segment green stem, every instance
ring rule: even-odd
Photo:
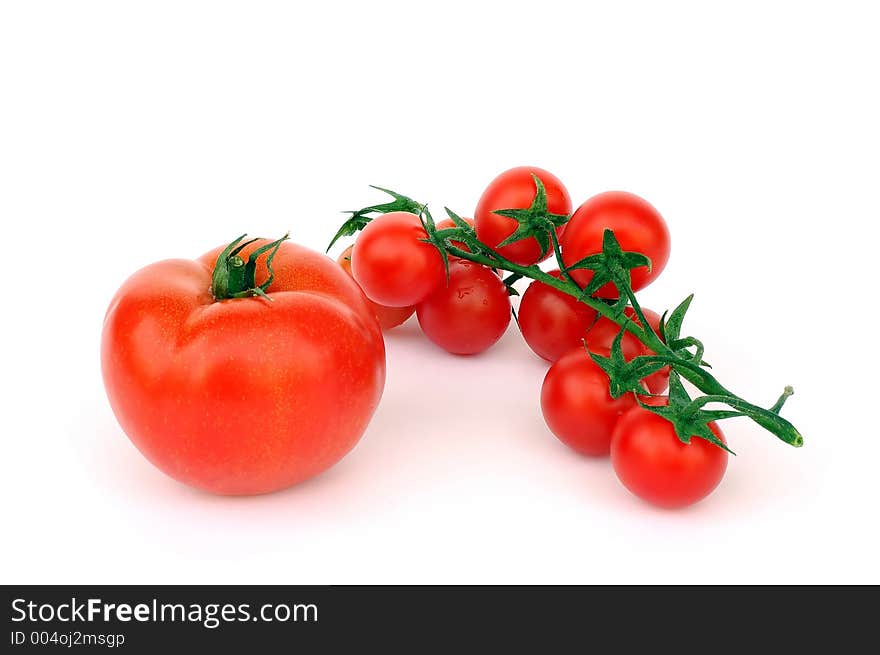
[[[460,258],[520,275],[540,282],[576,298],[619,326],[633,334],[656,354],[647,359],[666,363],[710,398],[714,398],[742,412],[785,442],[795,446],[802,446],[803,438],[790,422],[778,415],[776,411],[765,409],[747,402],[726,388],[708,371],[693,361],[679,355],[660,339],[648,322],[632,290],[627,288],[627,295],[641,324],[637,324],[625,315],[618,314],[606,303],[590,296],[584,296],[579,285],[570,278],[557,278],[541,270],[537,265],[525,266],[511,262],[465,233],[464,239],[460,235],[455,238],[466,243],[474,250],[483,252],[469,252],[450,244],[446,246],[448,252]]]
[[[505,281],[510,284],[518,278],[529,278],[571,296],[593,309],[597,319],[604,317],[639,339],[653,354],[639,357],[629,371],[619,347],[622,333],[614,340],[620,362],[603,365],[611,383],[621,393],[640,393],[638,382],[642,372],[659,370],[658,365],[671,368],[669,399],[671,408],[674,395],[679,417],[665,416],[675,424],[677,434],[686,441],[693,433],[713,441],[705,424],[699,425],[700,421],[746,415],[785,442],[795,446],[801,446],[804,440],[791,423],[778,414],[791,391],[790,386],[770,409],[766,409],[748,402],[725,388],[706,367],[702,360],[703,344],[693,337],[678,338],[680,325],[690,297],[672,313],[677,317],[673,333],[669,332],[669,321],[665,323],[664,336],[671,341],[666,344],[648,320],[633,291],[628,274],[620,272],[648,264],[647,258],[639,253],[623,252],[611,230],[604,230],[602,255],[592,255],[575,264],[578,268],[591,269],[598,275],[600,271],[626,297],[612,304],[592,296],[574,280],[570,270],[563,262],[561,248],[555,229],[570,217],[547,214],[542,202],[543,185],[536,178],[536,200],[529,209],[496,210],[496,214],[516,219],[520,224],[517,234],[524,238],[530,230],[547,230],[560,271],[559,277],[548,274],[535,265],[525,266],[510,261],[478,239],[473,229],[450,210],[446,210],[456,227],[438,230],[426,206],[389,190],[395,202],[369,207],[352,213],[352,217],[340,230],[334,240],[342,234],[353,234],[370,220],[366,215],[372,213],[382,214],[399,208],[396,203],[405,203],[420,215],[428,237],[425,241],[438,247],[446,264],[448,255],[510,273]],[[231,258],[241,249],[233,250],[242,237],[225,250],[225,265],[229,272],[214,288],[221,289],[242,285],[235,276],[240,263]],[[678,378],[686,379],[705,395],[692,402]],[[728,405],[732,410],[701,410],[705,404],[716,401]],[[632,306],[635,319],[622,310],[627,304]],[[464,244],[469,250],[458,247],[455,243]],[[258,293],[259,287],[247,292]]]
[[[215,300],[221,300],[257,296],[272,300],[265,294],[274,279],[274,272],[272,268],[272,261],[281,245],[289,237],[286,233],[282,238],[255,249],[245,261],[239,254],[244,248],[259,239],[254,239],[241,243],[246,235],[241,236],[226,246],[217,258],[212,275],[211,291]],[[266,280],[258,285],[255,280],[258,258],[267,252],[266,265],[269,274]]]

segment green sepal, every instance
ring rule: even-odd
[[[332,239],[326,250],[328,252],[341,237],[353,235],[364,228],[372,219],[371,214],[383,215],[391,212],[400,211],[419,214],[424,205],[408,197],[386,188],[370,185],[371,188],[376,189],[392,196],[393,200],[388,202],[365,207],[359,210],[342,212],[351,215],[342,225]]]
[[[720,410],[703,410],[698,402],[692,401],[682,383],[679,374],[672,369],[669,380],[668,405],[664,406],[647,405],[637,398],[642,407],[666,419],[672,423],[677,437],[682,443],[689,444],[694,436],[704,439],[730,453],[735,455],[724,442],[719,439],[709,428],[708,423],[725,418],[742,415],[738,412],[731,412]]]
[[[217,258],[212,275],[211,291],[215,300],[258,296],[270,301],[273,300],[266,293],[275,276],[272,262],[282,243],[290,237],[286,233],[282,238],[264,245],[254,250],[249,256],[247,262],[243,261],[239,254],[245,247],[260,239],[254,239],[241,243],[246,235],[242,235],[226,246]],[[257,261],[265,252],[269,253],[266,260],[268,278],[258,286],[255,280]]]
[[[443,263],[447,284],[449,281],[449,260],[445,240],[438,231],[432,216],[426,205],[420,205],[418,213],[423,229],[426,231],[427,238],[421,241],[435,246],[439,252]]]
[[[671,343],[678,339],[680,335],[683,321],[693,299],[694,295],[692,293],[674,309],[667,320],[665,312],[661,320],[661,328],[664,341],[671,346]]]
[[[519,280],[525,277],[521,274],[517,273],[512,273],[501,280],[507,289],[508,296],[519,296],[520,294],[513,285]]]
[[[603,245],[602,252],[588,256],[567,267],[566,272],[581,269],[593,271],[593,276],[589,283],[582,291],[580,300],[592,295],[608,282],[612,283],[618,291],[618,299],[613,308],[621,313],[628,303],[627,291],[631,290],[631,269],[644,266],[651,270],[651,260],[645,255],[640,253],[623,251],[612,230],[606,229],[603,234]]]
[[[472,253],[481,253],[485,252],[486,248],[477,238],[473,226],[467,223],[463,218],[447,207],[443,207],[447,215],[452,220],[456,227],[446,229],[442,231],[443,239],[448,245],[450,241],[456,241],[465,244],[470,249]]]
[[[551,247],[550,234],[569,220],[570,216],[548,213],[546,189],[541,179],[533,173],[532,177],[536,187],[535,196],[530,207],[524,209],[520,208],[503,209],[493,210],[494,214],[516,220],[518,224],[514,232],[498,244],[497,249],[531,237],[535,238],[541,249],[541,259],[545,256]]]
[[[630,392],[641,393],[646,392],[641,382],[644,378],[664,368],[667,364],[654,358],[646,356],[638,356],[627,362],[622,352],[622,339],[626,330],[622,328],[612,343],[609,358],[588,350],[589,355],[598,366],[609,376],[609,393],[614,398],[618,398]]]

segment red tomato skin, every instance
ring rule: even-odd
[[[511,316],[510,300],[505,285],[492,270],[472,262],[459,259],[449,261],[449,282],[438,289],[423,302],[418,305],[416,310],[419,323],[426,336],[434,343],[448,352],[459,355],[472,355],[486,350],[498,341],[507,329]]]
[[[655,208],[639,196],[624,191],[609,191],[590,198],[577,209],[568,223],[561,239],[562,259],[567,268],[589,255],[601,253],[604,229],[612,229],[623,250],[642,253],[651,259],[652,269],[649,274],[647,267],[639,267],[631,270],[633,290],[638,291],[658,277],[668,262],[670,251],[670,234],[665,221]],[[617,289],[609,282],[593,294],[600,298],[613,299],[618,297]],[[572,270],[572,277],[582,286],[586,286],[592,278],[592,272],[584,269]]]
[[[521,298],[518,314],[518,321],[521,332],[526,342],[535,353],[544,359],[553,362],[582,343],[587,331],[596,319],[597,312],[587,305],[578,301],[573,297],[535,279],[531,282]],[[554,277],[560,278],[560,272],[556,270],[548,272]]]
[[[638,497],[656,506],[671,509],[689,506],[708,496],[719,484],[726,470],[728,459],[728,452],[701,438],[692,437],[689,444],[682,443],[676,435],[672,424],[665,419],[641,407],[635,407],[620,418],[614,430],[611,446],[611,461],[616,474],[625,487]],[[726,443],[720,428],[714,423],[710,423],[710,428],[717,437]]]
[[[457,227],[452,219],[447,218],[440,221],[436,224],[437,230]],[[467,252],[471,251],[464,243],[452,240],[451,244]],[[466,217],[462,217],[463,220],[471,226],[474,227],[474,219]],[[451,259],[460,259],[454,255],[450,254],[447,256]]]
[[[423,241],[428,237],[417,215],[406,212],[391,212],[370,221],[360,234],[353,248],[351,259],[353,276],[367,297],[375,303],[390,307],[406,307],[415,305],[423,300],[445,281],[445,270],[441,256],[436,247]]]
[[[403,307],[389,307],[377,304],[365,297],[365,299],[373,311],[378,320],[379,324],[383,331],[387,331],[404,323],[415,311],[415,306]],[[338,257],[337,261],[346,273],[351,276],[351,254],[354,246],[350,246]]]
[[[570,215],[572,208],[569,193],[557,177],[545,170],[535,167],[523,166],[510,169],[502,173],[491,182],[480,197],[474,214],[476,234],[481,242],[495,249],[503,256],[519,265],[530,265],[546,259],[552,252],[551,248],[542,258],[540,244],[532,237],[497,248],[498,244],[515,232],[517,225],[517,220],[495,214],[494,210],[526,208],[531,206],[536,194],[536,186],[531,174],[538,176],[545,186],[548,212],[555,214]],[[563,235],[564,225],[556,229],[557,235]]]
[[[608,377],[592,360],[583,348],[576,348],[558,359],[549,369],[542,384],[541,405],[544,419],[552,433],[561,441],[579,453],[595,457],[606,456],[610,453],[612,432],[618,419],[636,404],[631,393],[616,399],[611,398],[608,388]]]
[[[101,351],[103,376],[110,404],[124,432],[152,464],[179,482],[217,494],[246,495],[273,492],[317,475],[342,458],[360,439],[380,399],[385,379],[385,353],[380,328],[358,287],[331,258],[286,241],[272,262],[276,277],[268,292],[273,301],[252,297],[215,302],[210,293],[211,273],[220,248],[196,260],[165,260],[146,267],[129,278],[115,295],[105,317]],[[266,279],[265,263],[261,258],[256,280]],[[243,250],[246,256],[265,240]]]

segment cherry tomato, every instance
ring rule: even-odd
[[[697,502],[712,492],[720,482],[727,467],[728,453],[721,448],[699,437],[692,437],[688,445],[679,440],[671,423],[646,409],[636,406],[620,418],[614,430],[611,447],[611,461],[618,478],[635,495],[657,506],[668,508],[684,507]],[[720,428],[714,423],[710,423],[710,429],[721,441],[726,442]]]
[[[554,435],[571,448],[582,454],[593,456],[604,456],[610,452],[612,434],[616,421],[636,404],[631,393],[613,400],[608,391],[609,379],[581,346],[564,355],[551,366],[544,379],[541,395],[541,406],[545,421]]]
[[[367,301],[379,321],[380,327],[384,330],[388,330],[400,325],[406,321],[415,311],[415,306],[403,307],[389,307],[378,304],[366,298]],[[354,246],[349,246],[339,257],[337,260],[345,272],[351,275],[351,254]]]
[[[611,345],[621,329],[616,323],[601,315],[588,329],[583,337],[589,349],[596,353],[602,350],[610,351]],[[654,354],[634,335],[626,331],[621,342],[621,346],[624,357],[627,361],[639,356]],[[668,387],[669,369],[667,367],[646,377],[644,382],[649,392],[653,394],[662,393]],[[659,334],[659,328],[660,316],[651,310],[643,308],[643,312],[654,330]],[[632,307],[627,307],[624,313],[638,324],[639,322]]]
[[[516,231],[518,223],[515,219],[495,214],[494,211],[504,209],[527,209],[532,205],[537,192],[536,185],[532,175],[536,175],[544,183],[547,199],[547,211],[552,214],[567,215],[571,213],[571,202],[568,192],[559,179],[552,174],[540,168],[523,166],[507,170],[494,179],[485,190],[479,200],[475,212],[476,233],[479,240],[488,246],[495,249],[503,256],[519,265],[530,265],[547,258],[552,250],[542,256],[540,244],[532,236],[501,247],[496,246]],[[563,234],[563,226],[556,229],[557,235]]]
[[[597,312],[572,296],[539,281],[532,281],[521,298],[518,315],[520,329],[526,342],[533,351],[541,357],[552,362],[581,344],[589,327],[596,321]],[[559,279],[561,275],[557,269],[548,273]]]
[[[391,212],[372,220],[363,230],[356,241],[351,255],[353,276],[369,299],[376,303],[390,307],[408,307],[421,302],[445,281],[445,271],[441,255],[435,246],[424,241],[427,235],[418,216],[407,212]]]
[[[316,475],[342,458],[360,439],[380,399],[385,379],[385,347],[376,318],[356,284],[331,258],[292,243],[282,243],[273,260],[274,280],[266,290],[268,298],[245,297],[214,300],[211,277],[222,248],[194,260],[167,260],[150,265],[131,276],[116,293],[105,316],[101,347],[102,376],[112,408],[124,432],[149,461],[168,475],[184,483],[219,494],[258,494],[281,489]],[[256,279],[263,282],[268,276],[264,258],[257,261]],[[257,242],[241,251],[243,259],[264,242]]]
[[[561,239],[563,262],[568,267],[588,256],[601,252],[605,229],[612,229],[623,250],[641,253],[649,257],[652,263],[652,271],[643,266],[631,270],[633,291],[642,289],[659,276],[668,261],[670,250],[670,235],[665,221],[653,206],[640,197],[630,193],[618,191],[611,191],[594,196],[585,202],[577,209],[567,225]],[[582,286],[586,286],[592,278],[592,271],[581,269],[572,270],[572,276]],[[617,289],[609,282],[596,292],[597,297],[613,299],[618,297]]]
[[[507,288],[493,270],[465,260],[458,259],[449,261],[449,283],[443,285],[416,307],[417,315],[421,328],[430,340],[450,353],[464,355],[474,354],[484,351],[498,341],[504,333],[510,321],[511,309]]]
[[[438,230],[457,227],[452,219],[447,218],[438,222],[436,226]],[[470,250],[464,243],[453,240],[449,243],[465,251],[470,252]],[[461,217],[464,221],[473,227],[474,223],[474,219],[465,217]],[[450,254],[448,258],[456,258],[455,256]]]

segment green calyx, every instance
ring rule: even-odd
[[[520,208],[494,210],[494,214],[516,220],[518,224],[514,232],[500,243],[497,247],[503,247],[512,243],[532,237],[536,240],[541,248],[541,257],[547,254],[551,246],[551,233],[555,234],[556,228],[566,223],[571,218],[567,215],[548,213],[546,189],[540,178],[536,174],[531,174],[536,187],[536,194],[530,207],[524,209]]]
[[[227,246],[218,257],[212,275],[211,291],[215,300],[220,300],[259,296],[271,301],[266,292],[274,279],[272,262],[281,244],[289,238],[286,233],[282,238],[257,248],[251,253],[246,261],[240,256],[241,250],[260,239],[255,238],[244,242],[246,235],[242,235]],[[258,285],[255,281],[257,261],[264,253],[268,253],[266,264],[269,275],[265,281]]]
[[[388,202],[365,207],[358,210],[343,212],[351,215],[342,225],[333,237],[326,250],[328,252],[339,239],[345,236],[352,236],[365,227],[373,218],[371,214],[381,215],[397,211],[402,211],[420,215],[425,206],[408,197],[402,195],[391,190],[376,186],[370,186],[391,196],[392,200]]]

